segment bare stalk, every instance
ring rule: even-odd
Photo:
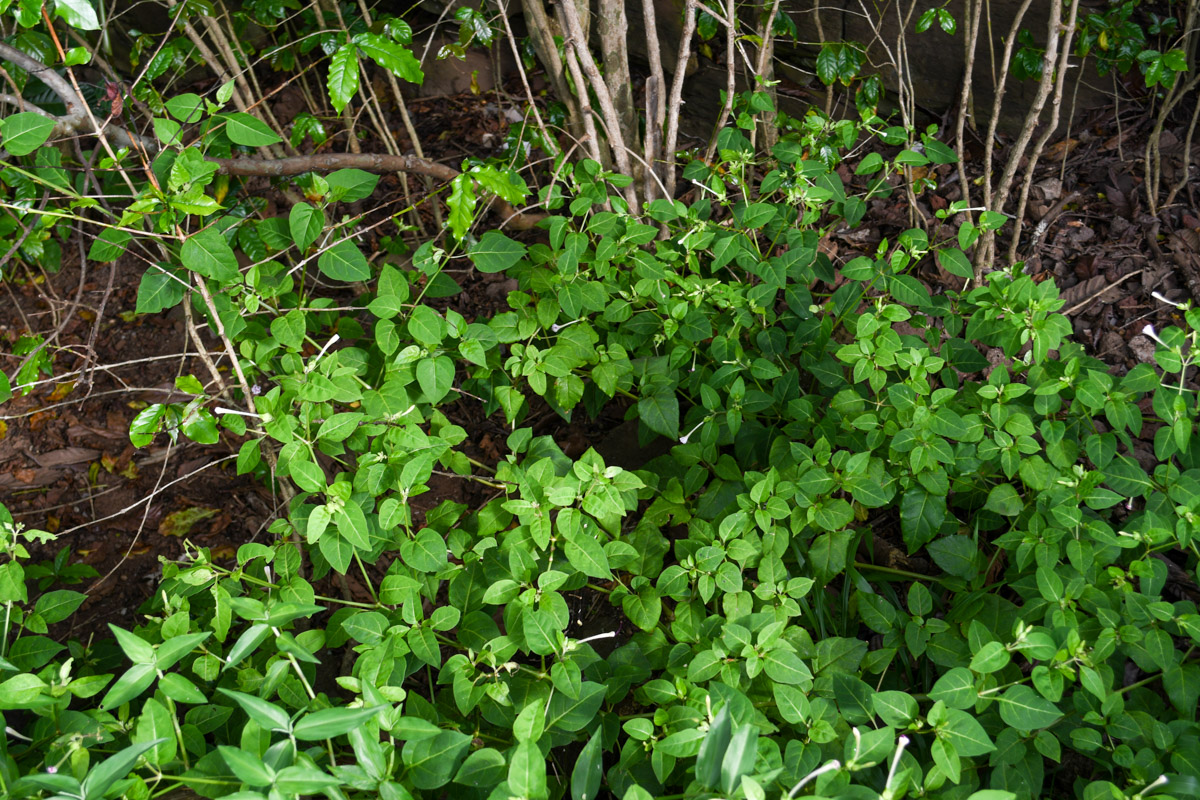
[[[682,102],[682,88],[687,65],[690,55],[691,41],[696,28],[695,12],[697,7],[696,0],[686,0],[684,29],[681,34],[676,68],[674,73],[669,101],[664,156],[668,160],[666,188],[668,197],[674,197],[676,184],[675,170],[673,165],[678,139],[679,113]]]
[[[618,172],[631,177],[633,173],[626,147],[619,116],[608,88],[601,75],[589,48],[579,16],[578,10],[572,1],[559,4],[569,34],[568,45],[575,53],[580,67],[588,79],[586,84],[576,83],[581,97],[586,94],[589,84],[595,93],[601,109],[601,116],[607,130],[609,144]],[[632,212],[637,212],[637,194],[635,185],[631,183],[621,190]]]
[[[654,200],[656,183],[661,183],[663,170],[660,162],[663,144],[662,137],[666,114],[666,86],[654,2],[642,2],[644,24],[650,73],[646,83],[646,128],[644,144],[644,156],[651,172],[644,182],[644,196],[647,201]]]
[[[1003,101],[1003,97],[1012,56],[1020,26],[1033,0],[1024,0],[1014,18],[1005,44],[1000,67],[994,85],[995,95],[985,143],[983,190],[983,206],[988,209],[994,209],[992,182],[992,162],[996,133]],[[981,276],[983,263],[991,257],[994,251],[994,233],[989,231],[978,243],[974,261],[976,280]],[[990,28],[990,14],[988,22]]]
[[[725,25],[726,33],[726,89],[724,102],[705,154],[705,162],[711,162],[717,146],[717,142],[721,131],[725,126],[731,113],[736,87],[735,59],[736,51],[736,10],[734,0],[727,0]]]
[[[970,187],[965,168],[964,155],[966,150],[965,139],[965,125],[973,104],[971,89],[980,28],[983,0],[968,0],[967,25],[964,34],[965,59],[962,88],[956,122],[956,130],[957,172],[964,202],[970,208]],[[973,212],[967,211],[967,221],[973,224]]]
[[[1072,0],[1067,23],[1062,32],[1062,41],[1054,78],[1054,96],[1051,106],[1051,119],[1039,137],[1029,159],[1014,218],[1014,227],[1008,253],[1008,260],[1010,264],[1016,260],[1025,209],[1039,158],[1047,142],[1058,126],[1063,92],[1067,79],[1068,63],[1076,27],[1079,0]],[[1043,65],[1044,71],[1049,65],[1048,60]],[[1062,7],[1056,2],[1056,8]]]

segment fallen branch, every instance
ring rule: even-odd
[[[207,158],[219,167],[220,172],[234,176],[284,177],[310,172],[327,172],[345,168],[355,168],[377,173],[392,172],[414,173],[449,182],[461,173],[451,167],[416,156],[350,153],[346,154],[320,154],[273,159],[229,159]],[[27,54],[0,41],[0,57],[13,63],[40,79],[63,101],[68,113],[58,118],[41,109],[36,111],[56,121],[54,135],[72,134],[89,127],[88,110],[70,84],[55,71]],[[548,215],[520,211],[496,197],[493,208],[504,218],[504,225],[519,230],[531,229]],[[103,128],[105,135],[122,146],[134,146],[152,154],[160,149],[157,141],[129,131],[118,125],[109,124]]]
[[[449,166],[414,156],[380,154],[330,153],[274,159],[245,158],[237,159],[206,158],[209,162],[217,164],[221,173],[233,176],[285,177],[310,172],[330,172],[340,169],[353,168],[375,173],[402,172],[429,176],[441,180],[451,180],[462,173]],[[519,211],[497,197],[494,202],[497,212],[505,218],[505,226],[524,231],[532,228],[548,215]]]

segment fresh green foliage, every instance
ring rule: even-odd
[[[740,97],[737,123],[718,136],[716,164],[693,161],[682,171],[698,198],[627,209],[618,190],[632,178],[556,156],[540,239],[476,228],[477,199],[486,191],[516,205],[529,194],[525,182],[496,165],[470,164],[448,189],[448,236],[419,243],[407,261],[365,255],[360,219],[340,215],[337,204],[370,198],[378,177],[353,169],[302,179],[306,200],[273,217],[218,177],[208,156],[278,142],[278,133],[225,106],[228,88],[211,100],[181,95],[167,100],[156,133],[164,148],[116,227],[165,241],[166,258],[143,275],[137,310],[156,314],[182,303],[234,347],[250,391],[237,411],[215,407],[193,375],[176,382],[191,401],[147,406],[131,424],[131,442],[144,447],[160,432],[208,443],[238,439],[237,469],[294,489],[268,540],[242,544],[231,562],[188,542],[188,559],[163,564],[162,583],[139,617],[100,640],[62,644],[47,634],[84,602],[66,558],[27,568],[27,542],[53,536],[24,529],[0,506],[0,720],[18,734],[0,747],[0,787],[11,797],[148,799],[182,786],[206,798],[274,800],[321,793],[333,798],[748,798],[1139,798],[1168,780],[1161,796],[1195,797],[1200,764],[1200,621],[1195,602],[1167,592],[1173,572],[1196,576],[1200,519],[1197,404],[1182,377],[1200,358],[1200,309],[1180,308],[1183,327],[1154,332],[1156,361],[1115,377],[1073,341],[1056,287],[1009,268],[961,291],[934,295],[913,273],[929,258],[963,279],[973,275],[966,251],[1005,220],[987,211],[943,242],[914,227],[841,264],[821,247],[833,226],[856,226],[907,170],[956,160],[935,133],[883,127],[867,97],[861,124],[815,114],[789,123],[771,154],[757,154],[745,134],[770,107],[764,92]],[[593,447],[574,460],[530,421],[543,408],[574,424],[609,409],[636,421],[641,441],[667,440],[658,458],[607,463]],[[328,44],[328,94],[339,111],[354,99],[364,57],[407,79],[419,79],[405,29],[388,23]],[[471,320],[435,299],[459,291],[447,267],[462,264],[516,281],[503,312]],[[498,464],[473,459],[451,405],[510,427]],[[413,505],[435,476],[487,485],[491,498],[475,508],[447,500],[422,514]],[[52,163],[35,119],[4,128],[23,171]],[[848,44],[818,62],[826,83],[857,81],[863,53]],[[52,365],[31,338],[17,388]],[[462,13],[463,41],[491,36],[485,19]],[[114,228],[94,246],[113,259],[128,242]],[[183,147],[182,125],[194,125],[203,146]],[[321,295],[321,283],[336,286],[346,303]],[[1135,446],[1153,428],[1153,453]]]

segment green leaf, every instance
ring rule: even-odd
[[[365,257],[357,245],[352,240],[344,240],[321,252],[318,258],[318,267],[325,276],[332,279],[346,282],[363,281],[369,280],[371,276],[370,267]]]
[[[155,264],[142,273],[142,281],[138,285],[138,301],[135,309],[140,314],[156,314],[179,305],[188,287],[179,277]]]
[[[454,782],[476,788],[492,788],[499,785],[504,779],[507,773],[505,757],[498,751],[492,748],[484,748],[473,752],[467,757],[454,777]]]
[[[721,766],[732,735],[732,721],[728,704],[722,706],[714,718],[698,752],[695,770],[696,776],[703,786],[713,789],[717,788],[721,775]]]
[[[263,761],[262,757],[250,754],[238,748],[222,745],[217,748],[221,756],[237,778],[250,786],[269,786],[275,782],[275,771]]]
[[[379,176],[360,169],[349,168],[335,171],[326,176],[326,180],[330,188],[330,196],[332,200],[343,202],[354,202],[367,198],[374,192],[379,180]]]
[[[876,692],[871,699],[874,710],[887,725],[899,728],[905,727],[918,717],[919,707],[916,699],[906,692],[894,690]]]
[[[990,491],[985,505],[985,509],[1004,516],[1015,516],[1021,513],[1024,507],[1024,503],[1014,487],[1006,483],[995,485]]]
[[[139,696],[153,683],[156,676],[156,669],[152,663],[138,663],[122,674],[109,690],[100,705],[102,711],[114,708]]]
[[[45,142],[55,127],[55,121],[35,112],[20,112],[0,119],[0,142],[13,156],[24,156],[34,151]]]
[[[995,745],[982,726],[974,717],[962,710],[951,708],[946,711],[947,721],[942,731],[951,742],[959,755],[970,757],[984,755],[996,749]]]
[[[324,227],[325,223],[324,212],[302,201],[293,206],[289,214],[289,230],[294,242],[301,251],[305,251],[316,241]]]
[[[740,785],[741,777],[752,772],[757,753],[758,729],[754,724],[743,724],[734,731],[724,755],[721,766],[721,787],[726,796],[732,795],[734,789]]]
[[[1010,688],[998,698],[1001,718],[1009,725],[1021,731],[1030,731],[1051,726],[1064,715],[1057,706],[1039,695],[1030,686],[1018,685]]]
[[[252,720],[265,730],[270,731],[277,730],[290,733],[292,727],[290,718],[286,711],[273,703],[253,695],[220,687],[218,691],[234,700]]]
[[[61,18],[73,27],[82,30],[98,30],[100,26],[97,14],[90,0],[55,0],[55,15]]]
[[[480,272],[489,273],[503,272],[516,264],[526,254],[526,247],[495,230],[485,233],[468,251],[470,260]]]
[[[929,694],[930,698],[936,701],[941,701],[951,708],[958,709],[964,709],[971,708],[975,703],[978,696],[975,688],[973,676],[967,668],[957,667],[950,670],[936,681]]]
[[[476,198],[474,190],[474,183],[470,176],[464,173],[456,176],[451,182],[451,191],[446,201],[449,211],[449,219],[450,229],[455,239],[461,240],[470,227],[473,220],[476,203]]]
[[[405,743],[402,753],[402,758],[414,786],[419,789],[426,790],[436,789],[446,784],[458,768],[460,762],[471,741],[471,737],[457,731],[443,730],[433,737]]]
[[[132,744],[92,768],[81,783],[84,800],[100,800],[116,781],[126,776],[136,763],[139,757],[149,749],[159,744],[161,740]]]
[[[42,595],[38,599],[34,608],[35,613],[39,614],[47,624],[54,624],[63,620],[70,616],[87,598],[87,594],[69,590],[55,590]]]
[[[424,77],[420,64],[410,50],[381,35],[373,33],[362,33],[354,36],[353,41],[362,53],[395,75],[410,83],[421,84]]]
[[[933,495],[921,488],[915,486],[905,492],[901,501],[900,515],[902,534],[910,552],[915,552],[934,538],[939,530],[946,514],[946,497]]]
[[[971,660],[970,669],[974,672],[981,674],[988,674],[999,670],[1006,666],[1011,660],[1009,652],[1001,642],[993,641],[984,644]]]
[[[150,664],[155,662],[155,652],[152,645],[136,635],[119,627],[109,624],[110,629],[116,638],[119,645],[127,658],[135,664]]]
[[[607,580],[613,579],[607,556],[598,540],[588,532],[593,526],[589,526],[589,530],[581,530],[573,531],[564,537],[565,541],[564,551],[571,566],[589,577]]]
[[[357,49],[353,43],[347,43],[335,51],[331,59],[327,84],[330,100],[336,112],[340,114],[348,103],[358,91],[359,83],[359,69]]]
[[[571,779],[571,792],[572,800],[595,800],[598,795],[603,775],[602,746],[601,729],[598,727],[580,753],[572,772]]]
[[[149,764],[162,765],[174,759],[177,751],[173,716],[161,702],[151,696],[144,704],[138,717],[137,725],[131,741],[137,743],[148,743],[153,746],[144,754]]]
[[[89,260],[103,263],[113,261],[123,253],[132,237],[128,231],[112,228],[105,228],[92,243],[89,249],[88,256]]]
[[[786,685],[810,684],[813,678],[812,672],[796,653],[780,648],[768,652],[764,658],[764,667],[768,676],[773,680]]]
[[[221,115],[226,122],[226,135],[234,144],[252,147],[263,147],[282,141],[281,137],[270,128],[266,123],[247,113],[240,112]]]
[[[518,744],[511,757],[508,773],[508,783],[511,791],[517,796],[537,800],[544,800],[548,795],[545,759],[535,742],[526,741]]]
[[[680,414],[678,397],[673,391],[669,391],[641,397],[638,402],[638,411],[640,419],[650,430],[672,439],[677,439],[679,435],[679,420]]]
[[[938,262],[946,271],[954,275],[965,278],[973,278],[974,269],[968,257],[958,248],[947,247],[939,249],[936,252]]]
[[[223,285],[235,283],[241,278],[237,258],[223,234],[213,226],[209,226],[187,238],[181,249],[181,261],[185,267],[203,276],[217,281]]]
[[[593,720],[603,700],[606,691],[604,686],[598,683],[585,681],[582,685],[578,697],[572,698],[561,692],[556,692],[551,696],[546,715],[546,731],[557,729],[567,732],[574,732],[582,729]]]
[[[306,715],[297,721],[292,734],[298,739],[309,741],[317,741],[342,735],[364,724],[376,716],[385,707],[378,706],[366,708],[333,708],[323,709]]]
[[[454,362],[447,356],[440,356],[433,358],[426,358],[418,362],[415,372],[417,380],[428,401],[436,405],[448,394],[453,387],[455,371]]]

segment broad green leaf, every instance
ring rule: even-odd
[[[511,791],[518,796],[536,800],[545,800],[548,796],[546,769],[546,761],[536,743],[529,741],[518,743],[511,757],[508,772],[508,783]]]
[[[326,180],[330,188],[330,196],[332,200],[343,202],[354,202],[367,198],[374,192],[379,180],[379,176],[360,169],[349,168],[335,171],[326,176]]]
[[[353,240],[344,240],[322,251],[318,258],[318,267],[325,276],[332,279],[346,282],[363,281],[369,280],[371,276],[370,267],[365,257]]]
[[[650,430],[672,439],[677,439],[679,435],[679,423],[680,413],[678,396],[672,391],[642,396],[638,401],[638,411],[640,419]]]
[[[290,718],[286,711],[273,703],[253,695],[220,687],[218,691],[235,701],[252,720],[265,730],[270,731],[278,730],[286,732],[291,731],[292,726]]]
[[[476,201],[473,181],[469,175],[464,173],[456,176],[451,182],[451,191],[447,199],[450,229],[455,239],[461,240],[470,227],[473,220]]]
[[[363,708],[333,708],[323,709],[306,715],[297,721],[293,729],[293,735],[298,739],[308,741],[317,741],[342,735],[366,723],[383,710],[382,706]]]
[[[224,236],[213,225],[199,231],[186,239],[181,250],[181,260],[185,267],[201,275],[213,279],[224,286],[238,281],[240,277],[239,265],[236,256]]]
[[[720,773],[721,777],[721,787],[726,796],[730,796],[736,787],[740,785],[741,777],[751,773],[757,753],[758,729],[754,724],[744,723],[734,731],[722,760]]]
[[[98,30],[100,26],[97,14],[90,0],[55,0],[55,15],[61,18],[73,27],[83,30]]]
[[[88,259],[94,261],[103,263],[113,261],[123,253],[132,237],[128,231],[115,228],[105,228],[92,242],[88,254]]]
[[[1001,718],[1009,725],[1019,730],[1030,731],[1048,727],[1058,721],[1064,715],[1057,706],[1036,693],[1033,689],[1024,684],[1012,687],[998,697]]]
[[[598,727],[581,751],[572,771],[571,780],[571,792],[572,800],[595,800],[598,795],[603,775],[602,744],[601,731]]]
[[[178,275],[166,271],[160,266],[156,264],[150,266],[142,276],[137,293],[136,312],[146,314],[154,314],[178,305],[183,299],[187,286]]]
[[[472,753],[467,757],[454,777],[453,782],[476,788],[484,788],[491,789],[499,784],[505,777],[507,773],[507,764],[503,755],[498,751],[492,748],[485,747]]]
[[[34,612],[40,615],[45,622],[49,624],[60,622],[68,617],[87,599],[87,595],[83,593],[69,590],[55,590],[44,594],[39,597],[34,608]]]
[[[177,748],[172,715],[162,703],[152,697],[144,703],[138,718],[136,729],[131,741],[135,743],[148,743],[152,745],[144,754],[149,764],[162,765],[175,759]]]
[[[564,537],[565,541],[564,551],[571,566],[590,577],[600,579],[609,580],[613,578],[608,559],[599,541],[589,531],[596,526],[589,526],[589,529],[573,531]]]
[[[55,123],[53,119],[33,112],[19,112],[0,119],[0,143],[12,156],[24,156],[34,151],[44,143],[54,129]]]
[[[238,748],[223,745],[218,747],[220,755],[238,779],[250,786],[268,786],[275,782],[275,771],[265,763],[260,756],[252,755]]]
[[[697,755],[695,774],[702,785],[711,789],[717,789],[721,775],[721,766],[732,735],[732,723],[728,703],[720,708],[709,727]]]
[[[985,509],[1004,516],[1015,516],[1021,512],[1024,507],[1024,503],[1013,486],[1006,483],[995,485],[990,491],[985,505]]]
[[[457,731],[443,730],[432,737],[406,743],[402,751],[402,758],[414,786],[419,789],[426,790],[436,789],[446,784],[455,773],[463,757],[471,742],[471,737]]]
[[[974,705],[978,696],[974,683],[974,679],[969,670],[961,667],[957,667],[950,670],[936,681],[929,694],[931,699],[943,702],[951,708],[960,709],[968,709]]]
[[[571,698],[561,692],[556,692],[551,696],[546,715],[546,731],[557,729],[567,732],[574,732],[582,729],[593,720],[604,698],[606,688],[598,683],[585,681],[577,698]]]
[[[380,66],[409,83],[422,84],[424,76],[419,62],[409,49],[384,36],[373,33],[362,33],[356,35],[353,40],[361,52]]]
[[[480,272],[491,273],[501,272],[515,265],[526,254],[526,247],[495,230],[484,233],[480,240],[468,249],[470,260]]]
[[[133,744],[106,759],[101,763],[91,768],[81,785],[84,800],[100,800],[116,781],[126,776],[140,758],[146,751],[160,743],[161,740]]]
[[[359,85],[359,66],[356,46],[352,42],[343,45],[333,53],[330,63],[327,85],[330,99],[335,111],[340,114],[350,100],[357,93]]]
[[[288,221],[290,233],[299,250],[304,251],[318,239],[325,224],[324,212],[302,201],[293,206],[290,212]]]
[[[281,137],[262,121],[247,113],[241,112],[236,112],[223,115],[226,125],[225,132],[229,139],[235,144],[251,147],[263,147],[282,141]]]

